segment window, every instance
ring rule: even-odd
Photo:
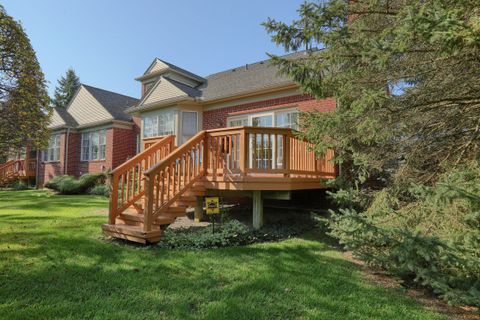
[[[81,161],[98,160],[104,160],[106,156],[106,130],[100,130],[82,133],[81,150]]]
[[[60,134],[55,134],[50,137],[47,149],[43,151],[43,160],[44,162],[53,161],[59,161],[60,159]]]
[[[228,127],[247,126],[248,124],[248,117],[243,117],[245,118],[240,118],[229,120],[228,125]]]
[[[295,109],[291,111],[283,112],[276,113],[276,127],[281,127],[285,128],[298,129],[298,113]]]
[[[185,142],[189,140],[191,138],[197,133],[198,129],[198,117],[197,112],[183,111],[182,114],[182,141]]]
[[[159,136],[169,135],[174,134],[174,111],[164,111],[157,115],[150,116],[144,117],[143,124],[143,134],[144,138]]]

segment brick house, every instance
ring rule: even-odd
[[[136,106],[129,108],[127,112],[141,119],[141,134],[143,143],[165,135],[172,134],[176,135],[176,143],[180,145],[186,141],[198,131],[212,129],[245,125],[246,126],[279,127],[297,128],[297,112],[316,110],[323,112],[332,111],[335,107],[335,99],[315,100],[312,96],[301,93],[297,85],[289,78],[279,75],[277,69],[266,60],[242,66],[202,77],[160,59],[156,58],[142,75],[136,79],[141,82],[142,98]],[[291,55],[292,59],[305,53],[298,53]]]
[[[135,155],[140,129],[134,118],[123,111],[136,104],[138,100],[134,98],[82,84],[66,108],[54,108],[52,117],[49,127],[51,134],[47,149],[38,153],[37,162],[37,185],[41,186],[52,177],[59,175],[71,175],[77,177],[85,173],[94,173],[113,169],[131,157]]]
[[[125,112],[139,119],[141,142],[140,152],[111,173],[112,188],[108,223],[102,226],[104,233],[119,238],[143,243],[159,241],[162,230],[159,226],[169,224],[177,217],[185,215],[187,207],[193,206],[195,210],[195,220],[202,220],[204,196],[220,196],[224,199],[252,198],[253,228],[260,228],[263,223],[263,199],[291,200],[294,194],[326,188],[321,179],[333,179],[338,172],[333,162],[333,150],[327,150],[326,154],[319,156],[312,151],[310,143],[298,137],[292,129],[298,129],[298,112],[315,110],[326,112],[336,109],[334,98],[318,100],[300,91],[298,85],[287,77],[279,75],[278,71],[268,60],[242,66],[203,77],[157,58],[137,80],[141,83],[141,100]],[[292,58],[302,57],[303,52],[288,56]]]

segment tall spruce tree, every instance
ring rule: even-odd
[[[66,71],[65,77],[63,76],[58,80],[58,84],[55,90],[53,102],[54,106],[57,107],[65,108],[72,98],[75,93],[81,85],[79,77],[76,74],[74,70],[71,68]]]
[[[342,165],[341,175],[336,181],[337,191],[331,195],[341,206],[330,218],[331,234],[356,255],[368,263],[385,268],[401,277],[428,287],[450,302],[480,306],[480,180],[480,8],[478,0],[331,0],[327,2],[307,2],[299,8],[300,19],[288,25],[271,19],[264,24],[273,35],[273,41],[289,50],[319,46],[321,50],[309,50],[297,60],[273,56],[273,63],[299,83],[304,91],[320,98],[335,96],[337,107],[333,113],[310,112],[302,115],[304,136],[315,144],[316,151],[322,152],[327,148],[334,148],[337,154],[336,161]]]
[[[50,102],[47,91],[44,77],[31,44],[21,25],[6,13],[5,9],[0,4],[0,159],[5,158],[9,151],[16,150],[29,144],[35,147],[42,147],[48,139],[47,125],[49,121],[51,110],[49,106]]]
[[[397,183],[408,181],[432,182],[444,169],[473,159],[480,154],[480,9],[477,0],[355,0],[332,0],[327,2],[306,2],[298,11],[301,18],[289,25],[270,18],[264,24],[274,42],[290,50],[317,45],[323,49],[317,51],[311,50],[301,58],[293,60],[273,56],[273,61],[280,69],[298,82],[303,90],[319,98],[334,96],[337,102],[336,112],[324,114],[314,112],[303,115],[305,136],[315,143],[319,152],[328,147],[337,149],[338,162],[347,162],[354,165],[344,167],[343,173],[363,181],[370,175],[381,172]]]

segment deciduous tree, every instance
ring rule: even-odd
[[[0,4],[0,157],[5,156],[10,151],[19,149],[29,143],[33,146],[39,147],[45,144],[48,138],[47,126],[50,118],[50,101],[48,96],[44,77],[31,44],[21,25],[6,13],[5,9]]]

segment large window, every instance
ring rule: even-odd
[[[295,109],[290,109],[286,110],[284,109],[282,110],[274,111],[266,113],[253,113],[241,116],[237,116],[229,118],[227,122],[228,127],[245,126],[273,127],[289,128],[298,130],[298,111]]]
[[[81,161],[98,160],[104,160],[106,152],[106,130],[105,129],[101,130],[93,131],[82,133],[81,150]]]
[[[43,161],[47,162],[48,161],[59,161],[60,159],[60,134],[55,134],[50,137],[47,149],[43,151]]]
[[[291,111],[280,112],[276,113],[276,127],[281,127],[294,129],[298,129],[298,112],[295,110],[289,110]]]
[[[228,121],[228,127],[246,126],[248,125],[248,117],[244,117],[242,118],[235,118]]]
[[[174,111],[164,111],[164,112],[152,116],[148,116],[144,118],[143,125],[143,135],[145,138],[159,136],[170,135],[174,134]]]

